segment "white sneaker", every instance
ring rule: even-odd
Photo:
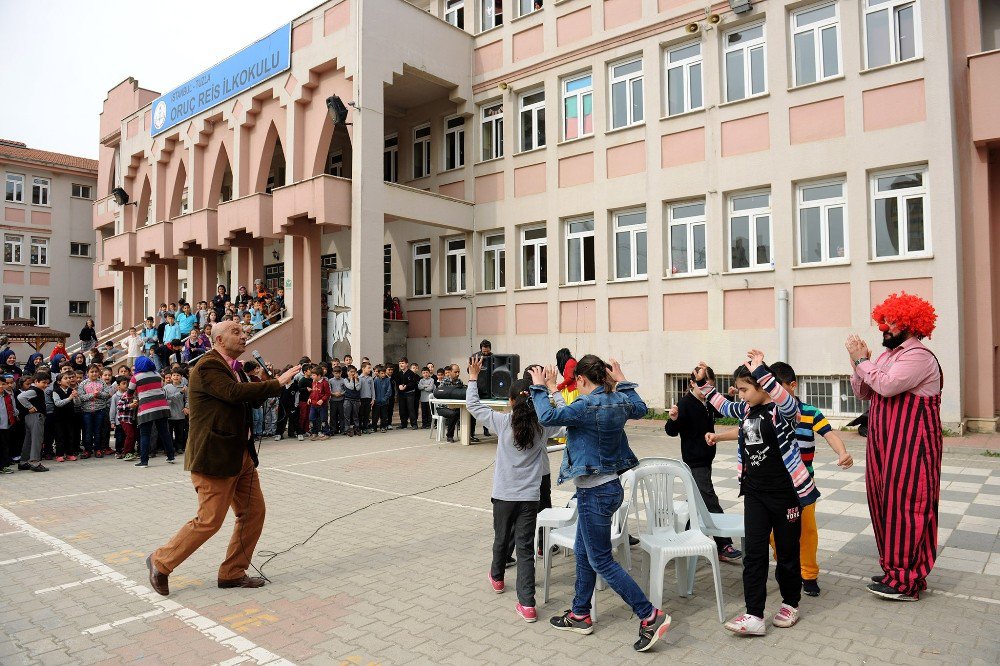
[[[799,610],[783,603],[779,610],[774,616],[772,620],[773,625],[780,628],[787,628],[796,624],[800,618]]]
[[[279,434],[280,435],[276,435],[273,437],[273,441],[280,441],[282,440],[282,436]]]
[[[749,614],[745,614],[734,618],[725,624],[725,629],[737,634],[743,635],[760,636],[765,635],[766,631],[766,626],[763,619]]]
[[[304,441],[304,435],[300,434],[298,435],[297,436],[297,440],[300,441]]]

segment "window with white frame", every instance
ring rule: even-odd
[[[49,300],[46,298],[31,298],[29,305],[29,317],[35,320],[37,326],[48,326],[48,314]]]
[[[23,264],[23,236],[9,234],[5,234],[4,239],[4,262],[10,264]]]
[[[642,122],[644,118],[643,103],[643,82],[642,59],[639,58],[612,65],[609,68],[609,85],[611,93],[611,130]]]
[[[741,28],[727,33],[724,38],[725,98],[727,102],[734,101],[767,93],[766,74],[766,47],[763,22],[755,25]]]
[[[532,13],[541,10],[543,6],[543,0],[517,0],[518,4],[518,16],[524,16]]]
[[[79,257],[90,258],[90,243],[70,242],[70,257]]]
[[[920,5],[918,0],[863,0],[865,4],[865,18],[866,62],[868,69],[917,58],[922,54],[922,40],[920,30]]]
[[[841,72],[839,37],[839,19],[838,6],[835,1],[822,4],[810,6],[792,13],[791,20],[794,85],[799,86],[839,76]]]
[[[804,184],[797,187],[797,200],[799,223],[799,264],[842,262],[847,258],[845,219],[846,203],[844,192],[846,184],[842,181]]]
[[[20,174],[7,173],[5,183],[5,201],[16,203],[24,203],[24,176]]]
[[[486,31],[503,24],[503,0],[480,0],[481,27],[481,31]]]
[[[446,4],[444,20],[454,26],[460,29],[464,29],[464,0],[448,0]]]
[[[186,215],[189,211],[189,199],[188,188],[186,187],[182,189],[181,195],[180,206],[180,210],[179,215]]]
[[[647,227],[645,210],[631,210],[615,213],[613,218],[615,253],[615,279],[620,280],[645,278],[647,274]]]
[[[592,75],[588,73],[584,75],[568,78],[563,81],[563,137],[565,141],[593,134],[593,94]]]
[[[925,255],[930,252],[928,215],[929,211],[926,167],[873,174],[871,179],[873,225],[872,236],[873,254],[875,258]]]
[[[501,101],[481,107],[481,129],[482,161],[503,157],[503,105]]]
[[[483,239],[483,291],[496,291],[505,289],[505,237],[503,233],[486,234]]]
[[[185,300],[185,301],[189,300],[188,293],[188,279],[181,279],[178,284],[179,298]]]
[[[394,134],[385,138],[384,143],[383,163],[384,177],[385,182],[398,183],[398,136]]]
[[[32,204],[48,206],[49,205],[51,183],[49,179],[34,177],[32,183]]]
[[[431,157],[430,153],[431,145],[431,131],[430,124],[424,124],[413,129],[413,178],[421,178],[429,175],[431,167]]]
[[[22,297],[14,296],[4,296],[3,303],[3,319],[22,318],[22,313],[23,301]]]
[[[702,73],[702,51],[700,42],[682,44],[667,51],[665,56],[666,78],[666,102],[667,114],[672,116],[703,108]]]
[[[520,98],[520,120],[521,138],[520,151],[528,151],[545,146],[545,94],[543,89],[524,94]]]
[[[818,408],[828,415],[855,415],[864,411],[864,404],[856,398],[851,388],[850,378],[823,376],[799,376],[798,383],[804,401]]]
[[[445,150],[444,159],[444,170],[456,169],[464,166],[465,122],[464,117],[456,116],[445,120],[445,129],[444,146]]]
[[[431,247],[430,243],[413,243],[413,292],[414,296],[425,296],[431,294]]]
[[[566,284],[572,284],[595,282],[595,245],[594,222],[593,218],[583,218],[565,221],[566,253]]]
[[[92,199],[92,187],[89,185],[85,185],[73,183],[71,186],[71,196],[77,198]]]
[[[69,315],[77,315],[75,316],[83,315],[85,316],[90,314],[89,307],[89,301],[69,301]]]
[[[669,206],[668,218],[670,251],[670,275],[707,274],[705,200],[673,204]]]
[[[342,150],[328,154],[325,173],[332,176],[343,177],[343,171],[344,163]]]
[[[40,237],[30,237],[30,265],[37,266],[46,266],[49,264],[48,259],[48,238]]]
[[[773,267],[772,261],[770,191],[733,195],[729,199],[729,227],[730,269],[734,271],[745,270],[759,270]]]
[[[534,227],[522,230],[521,235],[522,267],[522,287],[538,287],[547,285],[547,236],[546,227]]]
[[[446,241],[446,281],[445,290],[447,294],[465,293],[466,289],[466,241],[463,237],[459,239],[451,239]]]

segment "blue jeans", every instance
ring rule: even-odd
[[[107,420],[107,414],[103,411],[97,411],[93,412],[82,412],[83,428],[83,440],[82,444],[85,451],[90,453],[107,448],[107,441],[101,442],[100,437],[103,426],[103,422]]]
[[[263,431],[264,413],[264,408],[252,408],[252,432],[255,437],[262,435]]]
[[[576,565],[575,593],[572,606],[573,613],[577,616],[589,615],[597,574],[601,576],[615,592],[619,594],[638,618],[645,619],[655,610],[646,596],[628,573],[613,558],[611,543],[611,528],[613,516],[623,502],[624,491],[619,481],[615,480],[593,488],[576,488],[578,519],[574,550]]]
[[[152,421],[150,421],[139,424],[140,448],[140,459],[143,464],[148,464],[151,433],[154,427],[157,429],[157,436],[160,443],[162,443],[167,453],[167,459],[172,460],[175,455],[173,443],[169,428],[167,417],[162,417]]]

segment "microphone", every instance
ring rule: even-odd
[[[273,379],[274,375],[272,371],[268,368],[264,359],[261,354],[256,350],[251,351],[251,355],[255,361],[259,364],[263,371],[268,377]]]

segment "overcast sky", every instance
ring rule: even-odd
[[[29,147],[97,158],[100,111],[108,90],[131,75],[142,87],[164,93],[322,2],[318,0],[171,0],[164,2],[139,2],[135,0],[0,0],[0,137],[26,142]]]

